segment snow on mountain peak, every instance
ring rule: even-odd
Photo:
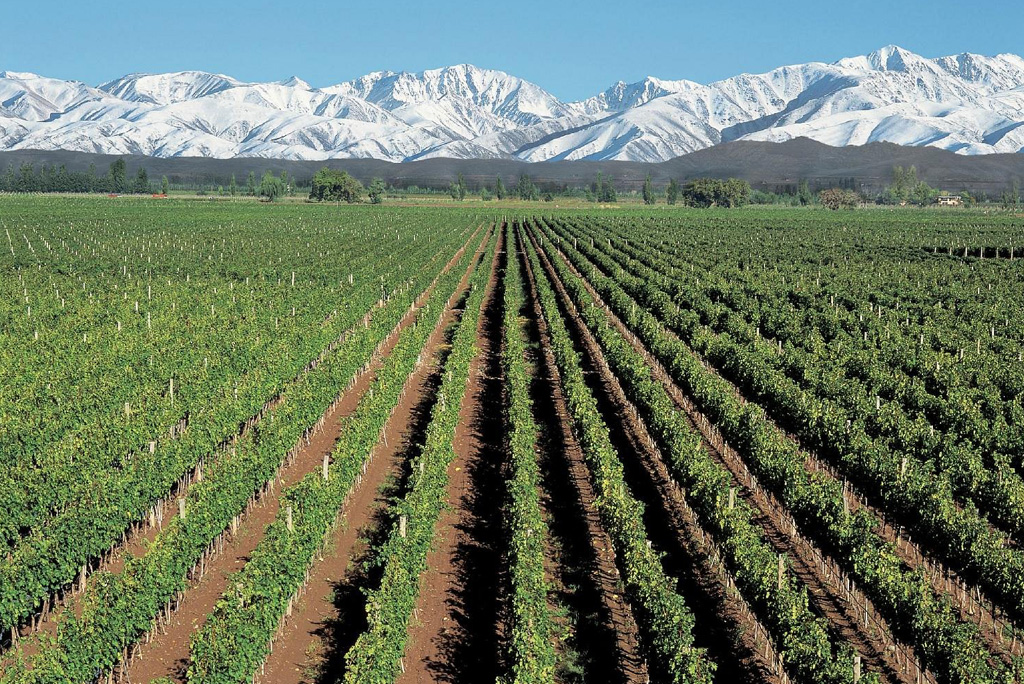
[[[6,70],[0,72],[0,79],[21,80],[31,80],[41,78],[37,74],[26,72],[17,72]]]
[[[990,57],[966,52],[936,59],[935,63],[947,73],[970,83],[982,85],[994,91],[1011,89],[1024,83],[1024,60],[1013,54],[1002,54]]]
[[[927,60],[912,52],[896,45],[887,45],[865,55],[841,59],[834,63],[834,66],[857,71],[906,72],[922,65]]]
[[[123,100],[161,105],[190,100],[224,90],[242,83],[228,76],[200,71],[183,71],[160,74],[133,73],[100,85],[99,89]]]
[[[905,71],[909,65],[922,60],[921,58],[914,54],[895,45],[888,45],[873,52],[868,55],[868,61],[876,70],[891,71]]]
[[[294,75],[278,82],[279,85],[296,88],[304,90],[313,90],[309,83],[297,76]]]
[[[990,57],[969,53],[929,59],[892,44],[867,54],[833,62],[784,66],[763,74],[743,74],[709,84],[647,77],[635,82],[618,81],[602,93],[578,102],[563,102],[534,83],[501,71],[462,63],[418,72],[379,71],[329,87],[315,88],[297,76],[268,83],[245,83],[225,75],[192,70],[165,74],[130,74],[97,87],[15,71],[0,72],[0,118],[11,124],[0,127],[0,149],[62,149],[119,154],[138,153],[162,156],[255,156],[304,159],[371,157],[397,161],[441,156],[514,158],[532,161],[563,159],[613,159],[659,161],[734,139],[783,140],[803,136],[837,146],[882,141],[911,145],[932,145],[964,153],[1019,152],[1024,143],[1024,59],[1011,53]]]

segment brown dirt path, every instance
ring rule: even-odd
[[[573,433],[571,420],[561,385],[561,378],[552,353],[549,332],[541,310],[532,268],[523,251],[524,247],[521,235],[517,241],[522,271],[527,284],[527,299],[535,325],[541,360],[539,380],[543,382],[536,413],[545,417],[552,445],[562,447],[554,452],[548,449],[542,459],[546,488],[549,494],[548,507],[553,509],[569,485],[575,496],[571,512],[579,515],[575,525],[566,526],[566,532],[584,535],[586,549],[570,549],[578,559],[581,555],[589,563],[588,577],[597,596],[584,594],[572,599],[596,598],[597,606],[584,604],[598,619],[598,624],[584,622],[589,634],[600,640],[595,644],[582,644],[593,658],[583,664],[587,671],[597,675],[600,679],[587,681],[622,682],[629,684],[646,684],[649,680],[646,662],[641,652],[638,627],[624,595],[611,541],[604,529],[594,505],[596,497],[581,448]],[[562,523],[556,518],[551,525],[557,540]],[[572,575],[567,574],[558,579],[571,581]]]
[[[502,516],[504,497],[503,471],[505,466],[501,344],[504,243],[503,234],[493,258],[477,330],[477,356],[473,359],[453,443],[456,458],[449,467],[447,506],[442,512],[435,531],[435,543],[427,557],[428,568],[421,578],[421,587],[404,656],[405,671],[398,679],[398,684],[493,681],[501,670],[501,589],[505,585]]]
[[[127,666],[122,672],[129,681],[148,681],[157,677],[168,677],[176,681],[183,681],[188,662],[190,638],[193,632],[201,628],[227,586],[231,574],[240,569],[263,537],[267,525],[275,519],[279,508],[279,493],[321,466],[324,456],[330,454],[340,433],[344,418],[353,411],[372,381],[374,371],[397,343],[399,332],[415,320],[416,310],[410,309],[375,352],[372,361],[331,407],[320,422],[322,428],[313,434],[281,470],[274,484],[242,518],[235,534],[231,535],[218,553],[205,562],[202,569],[167,620],[142,643],[136,645]],[[436,280],[417,299],[417,307],[422,306],[435,286]],[[465,246],[445,265],[445,271],[452,266],[464,250]],[[360,491],[374,489],[365,487],[365,479]]]

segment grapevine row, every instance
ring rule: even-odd
[[[397,404],[409,374],[413,372],[432,328],[428,320],[444,314],[444,302],[454,296],[465,269],[460,267],[468,255],[440,279],[427,304],[418,313],[414,325],[401,331],[397,344],[376,372],[367,392],[344,423],[326,473],[312,473],[282,493],[282,507],[244,568],[229,580],[232,589],[223,596],[201,630],[192,637],[188,681],[215,684],[249,681],[269,653],[270,645],[298,591],[303,587],[317,553],[322,551],[354,486],[361,481],[361,476]]]
[[[628,594],[639,608],[641,625],[648,638],[648,647],[659,668],[673,682],[710,681],[716,666],[693,643],[693,616],[682,597],[674,591],[674,581],[666,575],[657,554],[647,542],[641,503],[631,495],[624,481],[622,467],[594,398],[584,379],[579,358],[560,314],[551,285],[540,266],[536,252],[528,245],[530,271],[536,286],[572,420],[599,496],[596,505],[606,529],[613,540]]]
[[[419,579],[426,566],[426,558],[435,534],[436,524],[447,497],[448,469],[455,456],[452,443],[469,375],[469,367],[477,351],[475,343],[481,308],[493,267],[495,244],[489,243],[472,276],[462,315],[457,324],[436,401],[432,407],[422,451],[413,460],[410,487],[402,501],[396,504],[397,521],[379,552],[384,562],[381,584],[367,596],[368,629],[361,634],[346,655],[347,668],[344,677],[346,684],[390,682],[397,677],[402,666],[401,660],[408,637],[408,624],[419,593]]]
[[[502,364],[506,387],[507,446],[511,468],[509,483],[509,532],[511,589],[511,633],[509,646],[511,666],[508,680],[509,684],[554,684],[555,654],[552,640],[554,632],[548,605],[548,584],[545,578],[545,546],[548,535],[547,526],[541,515],[539,495],[540,475],[536,451],[538,426],[534,422],[524,355],[525,349],[519,317],[525,300],[525,287],[516,253],[516,243],[506,235],[506,251],[510,252],[505,273],[504,310]]]

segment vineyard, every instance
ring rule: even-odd
[[[514,684],[752,682],[939,684],[1024,682],[1024,226],[1019,217],[968,211],[749,209],[742,210],[389,207],[79,198],[0,198],[0,615],[0,683],[367,684],[438,682]]]

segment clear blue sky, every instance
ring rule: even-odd
[[[647,75],[707,82],[744,72],[760,72],[777,66],[808,61],[827,61],[868,52],[891,42],[928,57],[968,51],[986,54],[1024,53],[1024,1],[990,0],[980,3],[945,0],[866,0],[829,3],[811,0],[784,3],[748,0],[615,2],[600,0],[569,3],[550,0],[406,2],[242,1],[226,3],[173,0],[157,3],[14,0],[6,4],[0,29],[0,70],[28,71],[96,84],[136,70],[149,72],[194,69],[225,73],[243,80],[276,80],[297,74],[315,86],[325,86],[380,69],[417,71],[462,62],[503,70],[533,81],[566,101],[596,94],[617,80],[634,81]]]

